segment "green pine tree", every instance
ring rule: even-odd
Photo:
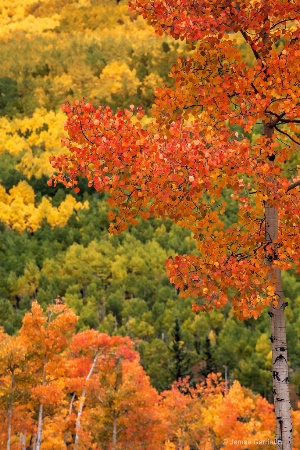
[[[183,338],[182,333],[181,325],[178,317],[176,316],[172,331],[172,336],[173,338],[171,346],[169,349],[173,356],[172,361],[171,372],[173,376],[176,381],[184,378],[188,376],[192,377],[192,373],[190,365],[190,358],[188,357]]]
[[[214,361],[212,353],[211,342],[208,335],[206,337],[203,350],[205,365],[205,366],[201,371],[201,375],[202,375],[206,378],[209,374],[216,371],[216,367]]]

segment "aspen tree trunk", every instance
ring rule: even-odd
[[[21,450],[26,450],[26,432],[24,433],[21,432],[20,435],[20,440]]]
[[[283,298],[283,290],[280,269],[272,269],[276,285],[276,292],[278,303],[276,308],[271,304],[269,313],[271,322],[272,367],[273,383],[273,390],[276,420],[276,428],[277,450],[292,450],[292,433],[291,410],[289,391],[288,365],[286,335],[285,316],[284,312],[286,305]],[[273,208],[266,205],[265,211],[266,221],[266,242],[271,242],[278,237],[278,212],[277,208]]]
[[[42,437],[43,419],[43,405],[41,402],[39,406],[38,422],[38,426],[35,444],[34,447],[35,450],[40,450],[42,441]],[[45,356],[44,360],[43,375],[43,380],[42,385],[44,386],[46,382],[46,369],[47,359]]]
[[[183,431],[181,427],[180,429],[179,444],[179,450],[184,450],[184,440]]]
[[[279,304],[275,307],[271,304],[269,312],[271,323],[272,368],[273,384],[273,391],[276,421],[276,444],[277,450],[292,450],[292,432],[291,409],[289,390],[288,363],[286,336],[285,316],[284,312],[287,305],[284,301],[281,274],[280,269],[272,268],[271,276],[276,285],[276,289],[275,293]],[[265,238],[266,244],[271,244],[278,239],[278,229],[279,225],[278,218],[278,209],[265,204]],[[273,253],[267,256],[268,260],[268,264],[272,267],[272,262],[276,257],[276,243],[273,249]],[[264,128],[264,133],[271,138],[274,130],[265,125]]]
[[[118,415],[114,414],[113,423],[113,428],[112,445],[112,450],[116,450],[117,440],[117,416]]]
[[[12,406],[10,403],[8,414],[8,428],[7,445],[7,450],[10,450],[11,446],[11,426],[12,410]]]
[[[39,406],[38,425],[37,435],[35,447],[35,450],[40,450],[41,446],[42,438],[42,434],[43,416],[43,406],[42,402]]]
[[[76,396],[76,393],[74,393],[71,399],[69,409],[68,415],[71,415],[72,414],[73,406],[74,401]],[[64,435],[64,444],[67,445],[67,443],[70,432],[67,430]]]
[[[79,408],[77,415],[76,422],[76,433],[75,437],[74,448],[73,450],[78,450],[79,440],[79,432],[81,424],[81,418],[83,410],[84,403],[86,395],[86,387],[84,387],[81,397]],[[97,353],[95,357],[94,358],[93,363],[88,374],[86,378],[87,382],[90,378],[94,370],[100,353]]]

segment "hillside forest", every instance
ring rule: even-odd
[[[173,80],[169,75],[174,61],[192,51],[188,45],[172,38],[156,36],[145,20],[129,11],[127,0],[2,0],[0,10],[0,374],[0,448],[10,450],[116,449],[143,450],[247,449],[274,449],[274,415],[272,401],[271,354],[268,310],[256,319],[239,320],[235,317],[229,303],[217,310],[195,313],[192,309],[193,297],[183,299],[167,277],[165,263],[168,257],[196,252],[192,233],[183,229],[168,219],[139,219],[137,224],[119,234],[109,234],[109,210],[106,194],[98,192],[83,179],[79,181],[80,193],[59,185],[50,187],[48,181],[54,172],[48,158],[61,154],[61,140],[66,134],[64,127],[66,117],[60,106],[65,102],[84,98],[96,105],[109,106],[115,111],[133,104],[142,106],[146,113],[143,122],[147,124],[157,86],[172,86]],[[292,268],[283,273],[284,293],[287,303],[287,333],[294,432],[293,449],[300,448],[300,342],[300,282]],[[233,203],[224,213],[225,222],[230,224],[237,211]],[[251,64],[251,56],[242,40],[237,37],[243,57]]]

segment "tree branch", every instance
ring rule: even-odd
[[[295,143],[298,145],[300,145],[300,142],[297,141],[293,138],[287,133],[282,130],[280,130],[275,124],[275,129],[280,133],[286,136],[290,139]]]
[[[298,186],[300,186],[300,180],[297,181],[289,185],[286,192],[288,192]]]
[[[284,112],[280,115],[274,114],[276,117],[277,118],[273,120],[268,123],[268,126],[271,128],[273,128],[281,121],[285,114],[285,112]],[[272,114],[271,112],[270,114]]]
[[[287,18],[289,19],[285,19],[276,23],[271,27],[270,26],[270,30],[274,29],[275,27],[283,23],[284,23],[295,20],[297,18]]]
[[[273,115],[278,119],[278,123],[279,121],[284,124],[292,123],[296,123],[300,124],[300,119],[292,119],[284,118],[285,113],[280,114],[280,115],[271,111],[267,110],[264,111],[267,113]]]
[[[86,140],[92,144],[94,144],[86,135],[83,129],[81,121],[80,123],[79,121],[80,125],[81,131]]]
[[[259,54],[252,46],[250,42],[246,32],[244,30],[240,30],[243,37],[250,47],[256,59],[256,60],[261,59]]]
[[[284,123],[295,123],[300,124],[300,119],[281,119],[281,122]]]

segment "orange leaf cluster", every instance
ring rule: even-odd
[[[289,190],[292,181],[298,183],[300,165],[295,170],[295,178],[288,180],[284,171],[284,163],[292,157],[300,144],[297,133],[300,124],[299,81],[300,77],[298,59],[300,52],[299,28],[300,8],[297,2],[274,0],[269,2],[216,0],[212,1],[136,0],[130,5],[151,22],[158,34],[164,32],[191,42],[193,51],[185,58],[179,58],[171,73],[175,83],[174,87],[157,89],[155,104],[152,111],[153,120],[145,129],[139,121],[142,111],[133,107],[114,113],[109,107],[96,109],[84,100],[62,106],[68,117],[65,127],[69,136],[63,143],[70,150],[67,154],[51,158],[52,165],[59,173],[53,177],[54,183],[61,182],[78,192],[77,177],[86,177],[96,190],[109,192],[111,232],[121,232],[129,224],[136,224],[136,216],[146,219],[151,215],[162,218],[168,217],[181,226],[191,230],[197,243],[198,254],[181,256],[167,261],[167,268],[170,279],[185,296],[191,295],[200,299],[194,306],[195,311],[222,307],[229,297],[236,315],[242,318],[259,316],[264,306],[276,301],[274,294],[276,287],[272,279],[272,268],[288,269],[294,264],[299,268],[300,253],[299,218],[299,194],[297,189]],[[278,209],[280,223],[278,241],[265,243],[265,204]],[[235,204],[238,214],[236,222],[229,226],[225,224],[226,214],[231,202]],[[245,62],[238,46],[238,38],[242,38],[253,58],[250,63]],[[262,124],[272,131],[272,135],[258,131]],[[272,267],[268,263],[274,253]],[[234,131],[238,126],[241,132]]]

